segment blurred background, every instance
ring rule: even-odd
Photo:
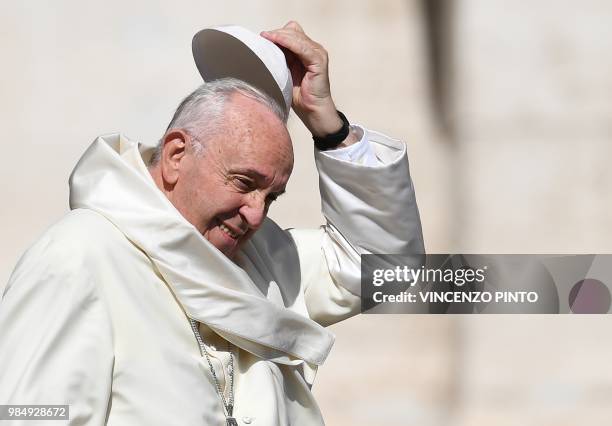
[[[51,224],[67,212],[67,177],[80,156],[97,134],[117,132],[151,145],[161,136],[178,102],[202,81],[191,59],[190,41],[196,31],[207,26],[236,23],[256,31],[280,27],[293,18],[330,51],[332,91],[337,105],[353,121],[406,141],[429,253],[611,253],[612,245],[612,3],[604,0],[374,0],[298,1],[284,0],[236,1],[40,1],[0,2],[0,49],[3,58],[0,85],[0,123],[2,128],[0,283],[2,289],[21,253]],[[333,326],[338,339],[331,356],[320,370],[314,390],[328,425],[609,425],[612,417],[612,320],[607,316],[421,316],[367,315]],[[270,215],[285,227],[317,226],[322,223],[310,137],[295,115],[289,123],[296,150],[296,167],[286,195],[273,208]]]

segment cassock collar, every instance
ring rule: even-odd
[[[298,364],[303,360],[312,365],[321,365],[332,348],[334,335],[313,321],[290,310],[268,301],[244,270],[231,261],[204,238],[176,209],[155,184],[142,158],[138,144],[120,135],[103,135],[96,139],[80,159],[70,177],[70,207],[92,209],[107,218],[134,244],[146,253],[166,281],[188,316],[207,325],[232,343],[262,358],[285,364]],[[150,151],[143,150],[142,156],[149,157]]]

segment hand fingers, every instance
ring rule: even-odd
[[[305,34],[292,29],[282,28],[274,31],[262,32],[261,35],[271,41],[287,49],[296,55],[306,66],[314,64],[327,63],[327,53],[323,47],[306,36]]]
[[[295,21],[290,21],[282,28],[288,29],[292,29],[294,30],[305,34],[304,30],[303,29],[300,25],[300,24]]]

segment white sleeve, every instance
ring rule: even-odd
[[[58,249],[52,238],[44,235],[21,259],[11,277],[0,302],[0,404],[23,405],[37,404],[46,405],[69,405],[69,421],[46,420],[44,424],[79,425],[104,425],[110,397],[113,362],[113,350],[111,324],[105,304],[99,295],[81,256],[68,249]],[[32,424],[31,421],[8,421],[2,425]]]
[[[376,158],[373,147],[368,139],[366,129],[359,125],[351,125],[351,128],[361,136],[359,141],[347,147],[324,151],[330,157],[359,164],[370,166],[374,166],[380,164]]]
[[[319,174],[319,186],[321,194],[322,210],[327,222],[320,231],[290,230],[298,250],[306,304],[310,317],[325,326],[359,313],[360,309],[361,262],[359,255],[373,253],[424,254],[424,245],[419,214],[409,168],[405,144],[379,133],[363,129],[362,142],[370,145],[376,160],[375,166],[336,157],[333,151],[315,151],[315,159]]]

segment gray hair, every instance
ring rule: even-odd
[[[207,138],[213,136],[221,130],[220,121],[223,116],[225,105],[233,94],[239,93],[252,99],[269,108],[283,123],[287,123],[288,113],[273,98],[250,84],[234,78],[224,78],[204,83],[182,100],[175,112],[167,128],[165,133],[174,128],[181,128],[193,136],[192,147],[197,155],[203,152],[203,141],[195,138],[195,134],[203,134]],[[160,160],[163,148],[163,137],[157,145],[150,161],[150,166],[155,166]]]

